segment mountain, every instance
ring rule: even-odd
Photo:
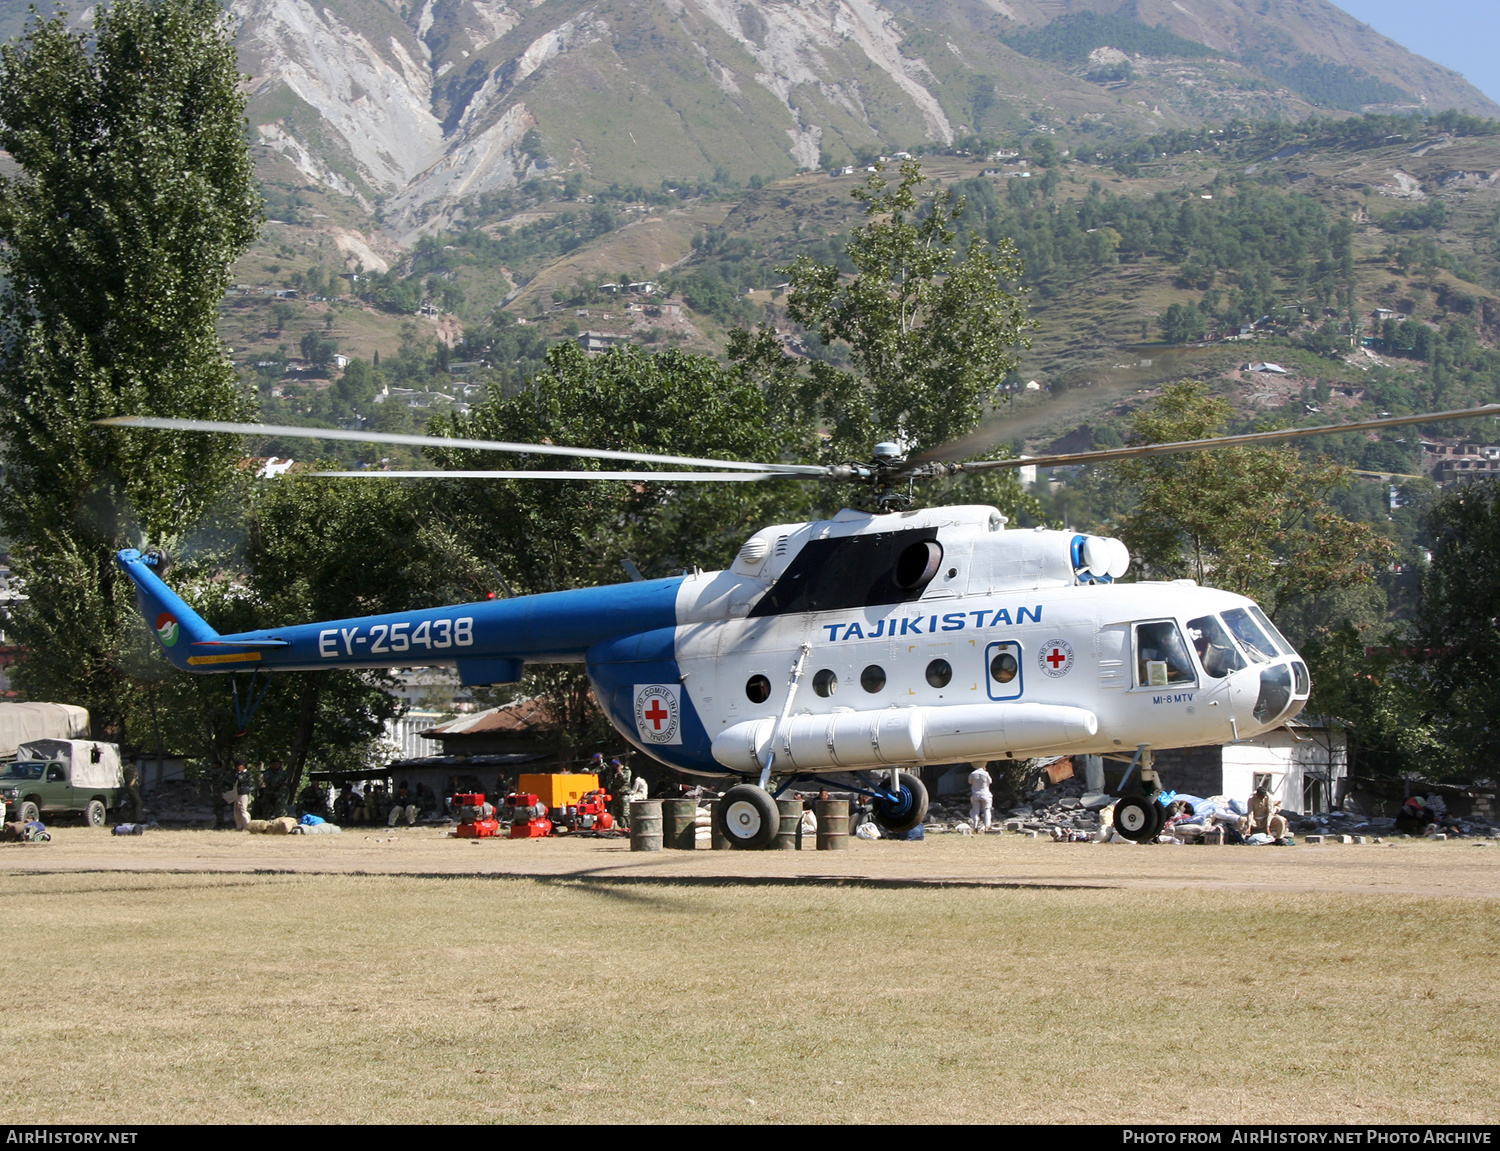
[[[1102,141],[1230,119],[1301,118],[1318,108],[1349,110],[1445,109],[1500,117],[1500,108],[1453,72],[1414,55],[1322,0],[699,0],[230,0],[243,66],[251,80],[250,117],[261,154],[290,162],[307,179],[381,210],[388,229],[404,237],[449,218],[459,202],[543,176],[655,189],[664,180],[733,182],[784,177],[797,170],[850,162],[865,154],[976,137],[1002,143],[1039,130]],[[0,0],[0,36],[13,35],[25,21],[26,0]]]

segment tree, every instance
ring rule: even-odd
[[[246,414],[231,365],[215,330],[216,310],[228,283],[228,268],[255,237],[261,212],[244,137],[244,98],[223,11],[213,0],[125,0],[99,11],[93,33],[69,32],[62,16],[35,21],[20,38],[0,50],[0,143],[21,170],[0,185],[0,431],[6,443],[0,507],[30,599],[15,613],[14,634],[32,654],[15,672],[22,685],[41,695],[87,703],[96,713],[96,730],[118,737],[124,714],[123,629],[141,627],[110,555],[118,545],[177,539],[229,491],[239,450],[230,437],[98,429],[88,421],[121,413],[235,419]]]
[[[1349,470],[1324,463],[1306,465],[1292,447],[1275,449],[1232,448],[1130,459],[1113,465],[1117,476],[1135,491],[1137,503],[1120,523],[1120,534],[1132,551],[1137,568],[1155,578],[1188,577],[1252,597],[1272,616],[1291,602],[1332,589],[1369,584],[1377,567],[1393,555],[1392,544],[1368,525],[1349,521],[1328,504],[1329,495],[1351,482]],[[1230,410],[1227,401],[1210,396],[1200,383],[1169,385],[1155,404],[1134,416],[1132,426],[1137,442],[1157,443],[1208,438],[1220,433]]]
[[[998,384],[1017,364],[1015,349],[1026,344],[1025,292],[1007,287],[1020,279],[1022,268],[1014,246],[1007,239],[991,244],[975,235],[963,253],[955,245],[953,221],[965,211],[965,202],[946,190],[920,194],[927,181],[916,161],[901,165],[899,184],[890,188],[882,164],[854,194],[863,201],[869,222],[855,230],[846,251],[856,273],[846,278],[836,266],[801,256],[786,270],[793,285],[786,301],[790,318],[815,330],[824,344],[845,347],[853,373],[818,360],[805,371],[785,355],[771,330],[736,335],[730,345],[730,356],[763,382],[773,397],[804,423],[825,423],[832,434],[827,446],[830,454],[865,458],[876,439],[896,439],[913,451],[933,447],[973,430]]]
[[[1422,582],[1422,601],[1417,620],[1416,636],[1434,709],[1433,717],[1442,737],[1464,768],[1493,775],[1496,752],[1500,745],[1500,580],[1495,573],[1495,548],[1500,542],[1500,489],[1489,483],[1471,483],[1448,493],[1430,509],[1426,525],[1433,558]]]

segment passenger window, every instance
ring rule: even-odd
[[[1163,621],[1136,625],[1137,685],[1147,687],[1160,687],[1195,682],[1196,676],[1177,624],[1171,621]]]
[[[745,690],[748,699],[752,702],[757,704],[765,702],[769,698],[771,687],[769,679],[761,674],[755,674],[747,681]]]
[[[54,764],[47,769],[46,778],[47,782],[60,782],[65,780],[65,773],[63,767]]]
[[[820,697],[827,698],[836,692],[838,687],[838,680],[837,673],[830,669],[822,669],[813,678],[812,685],[815,693]]]
[[[1016,641],[998,641],[988,645],[985,654],[987,666],[987,692],[991,700],[999,701],[1019,698],[1023,692],[1023,677],[1021,673],[1021,663],[1022,649]]]
[[[930,662],[926,670],[926,679],[930,686],[937,688],[947,687],[952,678],[952,668],[947,660],[939,658]]]
[[[1187,634],[1195,649],[1206,674],[1218,680],[1231,672],[1246,667],[1244,659],[1235,647],[1224,627],[1215,616],[1209,615],[1189,621],[1187,625]]]
[[[886,681],[886,673],[880,665],[869,665],[863,671],[861,677],[861,685],[865,691],[872,694],[880,692],[884,688]]]

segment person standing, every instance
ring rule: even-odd
[[[619,758],[612,758],[607,769],[605,789],[611,797],[610,804],[611,812],[617,826],[624,828],[629,826],[629,795],[632,784],[632,774]]]
[[[974,830],[990,831],[992,821],[992,805],[991,778],[983,763],[975,764],[968,778],[970,789],[970,823]]]
[[[230,791],[233,796],[233,813],[236,829],[242,831],[247,830],[250,819],[250,802],[255,789],[253,781],[246,762],[242,760],[236,763],[234,779]]]
[[[142,821],[144,809],[138,761],[133,758],[124,765],[122,775],[124,786],[118,800],[118,806],[126,816],[125,822],[138,823]]]

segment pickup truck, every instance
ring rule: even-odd
[[[117,804],[123,785],[118,745],[98,741],[47,739],[20,745],[16,760],[0,770],[0,798],[6,806],[6,819],[26,821],[77,814],[91,827],[104,827],[109,809]]]

